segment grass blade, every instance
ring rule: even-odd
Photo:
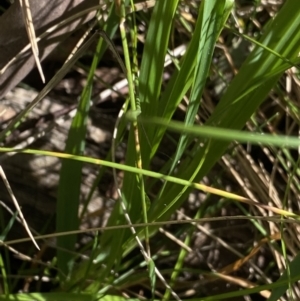
[[[276,71],[282,67],[288,69],[289,65],[276,56],[261,48],[256,47],[245,62],[237,75],[231,83],[228,89],[208,121],[206,125],[222,127],[229,129],[241,129],[256,109],[265,99],[268,93],[278,80],[280,76]],[[289,0],[284,5],[262,36],[260,42],[266,45],[291,61],[295,60],[299,52],[300,26],[299,11],[300,13],[300,2],[296,0]],[[203,165],[194,180],[199,181],[211,168],[222,155],[228,146],[228,142],[205,139],[204,144],[202,148],[197,144],[191,153],[192,159],[187,158],[178,169],[178,174],[189,180],[195,171],[195,167],[205,158]],[[184,191],[179,187],[169,185],[162,196],[153,203],[151,215],[154,220],[158,216],[164,218],[169,218],[170,214],[183,202],[187,195],[188,191]],[[169,211],[165,212],[164,200],[176,200],[173,202],[169,202]],[[265,78],[265,74],[269,74],[269,78]],[[178,195],[180,195],[180,200],[177,200]],[[280,36],[285,37],[280,40]],[[274,71],[274,75],[272,77],[272,71]],[[166,213],[163,217],[162,212]],[[253,75],[249,78],[249,74]]]
[[[141,111],[143,116],[157,116],[159,108],[159,98],[161,91],[161,87],[165,56],[167,52],[168,43],[176,9],[179,1],[177,0],[171,0],[169,1],[157,1],[152,14],[147,35],[140,69],[139,84],[139,94],[141,105]],[[151,140],[154,133],[152,128],[147,129],[147,138],[142,134],[140,138],[141,146],[141,154],[144,168],[147,168],[149,163],[149,156],[152,151],[147,139]],[[142,133],[143,129],[139,131]]]
[[[194,123],[200,105],[200,101],[210,68],[214,49],[217,38],[226,21],[232,6],[232,0],[230,6],[224,10],[226,2],[217,0],[215,1],[205,1],[201,2],[200,11],[203,15],[199,15],[198,22],[201,22],[201,30],[200,37],[194,36],[193,38],[199,40],[198,52],[196,56],[197,60],[194,75],[191,94],[184,122],[184,125],[190,125]],[[183,130],[181,134],[169,173],[171,174],[185,150],[189,140],[189,138]],[[223,12],[225,12],[226,16],[223,16]],[[164,185],[161,191],[163,191],[165,186]]]
[[[299,274],[300,268],[300,253],[298,253],[294,259],[289,264],[289,270],[290,274],[288,274],[287,269],[276,282],[276,283],[280,283],[281,285],[274,288],[270,296],[267,301],[276,301],[280,299],[285,293],[290,286],[293,283],[300,279],[300,272]],[[291,279],[293,279],[293,280],[291,284]]]
[[[82,166],[82,162],[63,161],[60,174],[60,178],[58,190],[56,226],[57,231],[70,231],[79,228],[79,221],[78,214],[81,182]],[[85,87],[81,96],[76,114],[73,120],[69,131],[65,149],[66,152],[76,155],[80,155],[83,153],[85,146],[85,139],[88,113],[89,111],[91,98],[93,78],[98,63],[101,44],[99,40],[87,81],[87,85]],[[75,252],[75,244],[77,239],[76,235],[72,235],[65,238],[58,238],[57,245],[63,249],[57,251],[58,268],[66,275],[68,275],[71,269],[70,265],[73,260],[73,255],[62,250],[65,249]]]

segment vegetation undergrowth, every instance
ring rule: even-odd
[[[18,213],[12,214],[8,224],[1,224],[1,239],[3,247],[0,258],[2,300],[250,300],[299,300],[300,260],[299,249],[299,118],[300,82],[299,74],[300,4],[299,0],[274,1],[192,0],[148,1],[142,4],[124,0],[115,2],[107,1],[105,10],[98,14],[98,21],[90,24],[88,40],[54,76],[26,109],[20,112],[0,134],[3,143],[0,152],[17,154],[27,158],[34,155],[60,158],[62,163],[57,191],[55,233],[43,235],[38,228],[33,234],[41,250],[32,249],[28,254],[20,254],[14,244],[27,241],[31,239],[8,240],[7,235],[18,221]],[[93,53],[77,108],[69,127],[64,151],[12,147],[4,143],[24,121],[29,112],[52,90],[71,69],[79,68],[84,61],[77,62],[82,55],[90,55],[91,49]],[[127,81],[128,91],[120,93],[123,105],[115,121],[110,148],[105,158],[89,156],[85,144],[94,97],[93,88],[98,79],[96,74],[107,49]],[[112,171],[112,185],[115,192],[109,215],[89,229],[83,226],[85,220],[102,213],[95,210],[94,214],[87,210],[97,188],[104,181],[108,168]],[[97,166],[90,190],[83,195],[81,185],[85,166]],[[52,247],[47,240],[55,237],[55,252],[46,261],[43,257],[46,249]],[[24,263],[17,269],[10,266],[11,254],[17,255]],[[115,159],[119,145],[126,145],[126,152],[122,160]],[[14,281],[14,276],[25,274],[23,281]],[[41,289],[46,281],[50,284],[46,290]],[[80,243],[83,234],[87,239]]]

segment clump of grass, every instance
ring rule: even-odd
[[[240,1],[235,5],[231,0],[175,1],[149,2],[145,4],[146,11],[135,11],[134,2],[108,3],[106,21],[103,30],[107,38],[116,35],[121,39],[123,61],[117,54],[116,62],[121,65],[128,82],[128,93],[124,98],[124,105],[116,123],[111,151],[106,160],[84,156],[87,125],[95,71],[108,44],[115,54],[117,49],[108,39],[96,33],[63,68],[32,103],[37,103],[56,84],[94,40],[98,42],[76,113],[69,131],[65,153],[38,150],[22,149],[22,153],[50,156],[62,158],[57,204],[57,252],[51,265],[41,266],[42,274],[47,275],[52,268],[57,269],[52,292],[12,294],[7,266],[2,257],[3,299],[21,300],[38,299],[54,300],[70,298],[120,300],[131,298],[144,299],[178,299],[216,300],[237,297],[253,300],[259,295],[270,301],[281,298],[298,299],[299,295],[296,284],[299,278],[298,230],[298,131],[299,65],[300,5],[297,0],[288,0],[284,4],[266,1],[246,3]],[[118,197],[105,227],[93,229],[92,241],[79,250],[76,246],[78,231],[81,222],[78,216],[83,163],[99,165],[99,172],[93,187],[103,178],[103,168],[112,168]],[[124,165],[115,162],[115,148],[125,142],[127,147]],[[5,137],[28,111],[23,111],[0,136]],[[184,46],[182,56],[174,56],[174,47]],[[160,153],[169,152],[159,164],[155,164]],[[168,54],[173,64],[166,68],[165,63]],[[122,181],[118,180],[116,170],[122,170]],[[16,151],[12,148],[1,148],[1,152]],[[142,39],[143,51],[138,51]],[[7,227],[2,236],[3,241],[7,232]]]

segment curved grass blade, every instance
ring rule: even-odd
[[[262,204],[254,202],[242,196],[222,190],[186,180],[171,176],[166,175],[148,170],[141,169],[131,166],[120,164],[110,162],[93,158],[69,154],[37,150],[25,149],[18,152],[29,154],[40,154],[60,158],[67,159],[99,165],[110,167],[139,175],[139,174],[165,181],[196,189],[201,190],[205,192],[217,195],[251,205],[261,207],[269,210],[277,214],[295,218],[299,216],[291,212]],[[15,149],[5,148],[0,148],[0,152],[7,151],[11,151],[15,152]],[[107,235],[106,239],[110,238]],[[73,233],[75,231],[69,231]]]
[[[78,229],[79,225],[78,212],[81,183],[81,177],[82,163],[67,161],[63,161],[60,174],[60,179],[58,189],[57,204],[56,227],[56,231],[65,231]],[[65,151],[77,155],[83,154],[85,143],[87,116],[89,110],[91,91],[90,82],[85,88],[80,100],[79,106],[76,115],[73,120],[68,136]],[[64,252],[63,249],[75,251],[76,236],[72,236],[62,239],[58,238],[57,243],[58,247],[62,248],[57,250],[57,256],[58,268],[66,275],[68,275],[71,269],[70,265],[74,257],[69,253]]]

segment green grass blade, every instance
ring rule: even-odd
[[[202,184],[190,182],[187,180],[181,179],[177,177],[165,175],[160,173],[154,172],[149,170],[136,168],[136,167],[125,164],[112,163],[112,162],[89,157],[81,156],[70,154],[54,152],[39,150],[28,149],[18,151],[25,154],[39,154],[41,155],[55,157],[63,159],[67,159],[103,166],[109,167],[117,169],[136,174],[139,174],[157,179],[171,182],[177,184],[190,187],[215,194],[223,197],[228,198],[239,200],[244,198],[233,193],[229,193],[225,191],[213,188]],[[16,150],[11,148],[0,148],[0,152],[16,152]]]
[[[168,47],[169,39],[175,13],[179,0],[171,0],[167,1],[157,1],[152,14],[148,30],[140,69],[139,84],[139,93],[142,115],[145,116],[157,116],[159,107],[159,97],[161,92],[161,88],[164,66],[164,62]],[[141,154],[144,167],[148,167],[151,151],[151,147],[149,144],[147,139],[153,135],[153,130],[147,128],[147,138],[140,134],[141,150]],[[138,132],[142,133],[143,129]]]
[[[172,25],[176,8],[178,4],[178,0],[172,0],[170,1],[157,1],[152,14],[144,49],[143,57],[140,70],[139,85],[139,94],[142,107],[142,113],[146,115],[156,115],[158,108],[158,98],[160,94],[162,80],[162,76],[164,68],[164,61],[168,46],[169,37]]]
[[[58,231],[70,231],[79,228],[79,222],[78,213],[81,183],[82,162],[63,161],[60,174],[60,179],[58,189],[57,206],[56,229]],[[99,40],[96,51],[89,74],[86,85],[81,96],[76,114],[73,120],[69,131],[65,149],[66,153],[71,153],[75,155],[82,155],[85,147],[85,140],[88,114],[90,106],[93,78],[98,63],[102,42]],[[57,251],[58,268],[66,275],[68,275],[71,269],[71,265],[74,256],[62,250]],[[60,248],[75,251],[75,245],[77,238],[74,234],[66,238],[58,238],[57,244]]]
[[[9,281],[8,276],[8,272],[7,274],[6,268],[4,263],[5,263],[4,257],[8,258],[4,255],[3,257],[1,253],[0,255],[0,272],[2,280],[2,290],[3,290],[5,295],[8,296],[10,291]]]
[[[173,19],[178,2],[173,0],[168,2],[158,1],[153,11],[148,31],[140,70],[139,85],[139,96],[141,103],[141,111],[145,116],[152,115],[156,115],[158,98],[160,93],[164,64],[164,60],[167,49],[168,41]],[[102,259],[105,260],[106,268],[100,276],[103,277],[109,273],[113,265],[118,265],[123,255],[119,250],[128,237],[132,237],[132,233],[128,229],[117,231],[114,236],[112,233],[103,235],[101,242],[103,254]],[[141,217],[141,197],[144,192],[136,175],[125,172],[122,191],[123,199],[132,222],[134,222]],[[128,143],[128,147],[126,157],[126,165],[131,167],[136,166],[136,149],[133,129],[131,128]],[[116,224],[125,222],[122,211],[117,203],[110,218],[108,224]],[[143,135],[140,135],[141,143],[141,151],[143,167],[147,166],[148,156],[149,152],[144,148],[149,146],[145,141]],[[153,52],[153,44],[157,48]]]
[[[210,68],[214,49],[218,36],[226,21],[230,11],[230,9],[225,10],[225,1],[216,0],[214,1],[201,1],[200,14],[202,11],[203,15],[198,17],[198,22],[201,21],[201,33],[200,37],[196,37],[199,41],[198,51],[196,55],[197,59],[191,94],[185,118],[184,125],[190,125],[194,123],[200,105],[200,101]],[[169,172],[171,174],[185,150],[189,140],[189,137],[182,131],[177,147],[173,162]],[[227,15],[223,16],[224,10]]]
[[[6,226],[4,228],[1,234],[0,235],[0,241],[5,241],[6,237],[8,233],[11,229],[18,215],[18,211],[17,213],[16,211],[10,219]]]
[[[8,295],[10,291],[10,283],[8,275],[10,274],[9,272],[10,268],[8,251],[7,249],[1,254],[0,255],[0,273],[3,280],[2,281],[2,287],[5,294]],[[5,241],[7,236],[9,232],[13,226],[19,212],[15,212],[6,225],[0,225],[5,227],[0,235],[0,242]],[[0,208],[0,217],[3,218],[3,215],[2,208]]]
[[[184,96],[193,83],[193,73],[197,59],[197,53],[199,46],[199,38],[201,35],[202,20],[203,12],[203,5],[200,5],[198,16],[193,36],[186,52],[183,58],[180,66],[180,70],[175,70],[163,93],[159,103],[159,110],[157,114],[166,120],[170,120],[170,119]],[[151,159],[156,152],[162,137],[165,131],[165,127],[157,127],[151,132],[152,127],[147,127],[147,137],[151,146]],[[232,8],[232,0],[227,0],[224,7],[223,18],[220,23],[224,24]],[[221,25],[219,29],[223,28]]]
[[[60,178],[58,190],[57,204],[57,208],[56,231],[70,231],[76,229],[78,229],[79,225],[78,213],[80,193],[81,183],[81,178],[82,162],[63,161],[60,174]],[[83,153],[85,144],[86,124],[91,92],[90,87],[86,87],[82,95],[78,109],[75,117],[70,128],[66,145],[65,151],[76,155],[80,155]],[[73,256],[62,250],[57,250],[58,268],[66,275],[68,275],[71,269],[70,264],[72,262]],[[58,238],[57,245],[61,248],[74,251],[77,238],[76,236],[70,236],[66,238]]]
[[[156,279],[155,268],[155,264],[153,260],[151,259],[149,263],[148,262],[149,275],[151,286],[152,300],[154,300],[155,292]]]
[[[78,225],[78,216],[79,192],[81,181],[81,171],[83,162],[72,164],[65,162],[63,179],[63,183],[59,185],[60,195],[58,202],[59,209],[57,211],[57,228],[66,229],[77,229]],[[86,86],[81,96],[79,107],[76,115],[73,121],[69,134],[66,148],[70,148],[72,154],[82,153],[84,146],[86,127],[86,120],[88,112],[93,78],[98,62],[104,53],[107,47],[105,42],[101,37],[99,39],[96,51],[88,77]],[[108,18],[104,25],[103,29],[108,37],[111,38],[116,31],[118,24],[118,18],[114,11],[114,5],[111,5],[108,15]],[[58,251],[58,265],[61,265],[61,269],[66,275],[69,271],[68,262],[72,262],[73,257],[67,254],[68,253]],[[69,241],[62,238],[58,243],[61,243],[66,249],[74,249],[76,240],[76,236],[72,236]],[[71,187],[72,194],[68,194],[68,187]],[[70,214],[72,209],[72,220],[70,223]],[[67,199],[69,203],[65,203]],[[71,210],[68,206],[72,206]],[[76,189],[73,190],[74,186]],[[75,186],[75,181],[77,182]]]
[[[300,253],[298,253],[294,259],[289,263],[289,275],[286,269],[285,271],[277,281],[276,283],[282,283],[282,285],[274,288],[270,296],[267,301],[276,301],[280,299],[285,293],[291,284],[290,281],[292,279],[299,280],[300,276]]]
[[[265,99],[268,93],[278,80],[280,76],[276,71],[283,66],[289,67],[286,63],[276,56],[261,48],[256,47],[250,55],[231,84],[210,118],[206,124],[230,129],[241,129],[256,109]],[[260,40],[260,42],[266,45],[290,60],[295,60],[299,52],[300,26],[300,2],[296,0],[288,0],[278,13]],[[205,157],[203,165],[195,178],[196,181],[200,180],[211,168],[222,155],[228,146],[228,142],[214,140],[213,142],[204,139],[205,146],[201,148],[198,143],[194,148],[192,154],[192,159],[186,159],[178,170],[178,173],[186,179],[190,179],[199,163]],[[170,209],[163,218],[168,218],[173,211],[183,202],[188,192],[183,190],[179,187],[170,185],[162,197],[154,202],[152,208],[152,219],[158,218],[165,209],[163,205],[166,201],[174,200],[179,194],[182,197],[176,203],[170,205]],[[269,74],[269,78],[265,78],[265,74]],[[271,74],[274,69],[274,75]],[[259,86],[256,84],[260,82]]]
[[[205,125],[201,126],[196,125],[194,126],[188,126],[181,122],[173,121],[167,122],[161,118],[155,118],[147,119],[140,116],[139,121],[144,124],[149,124],[164,127],[172,131],[179,133],[184,133],[189,136],[206,138],[215,141],[225,141],[229,142],[233,141],[237,141],[241,143],[250,143],[254,145],[264,144],[265,145],[271,145],[275,146],[292,148],[296,149],[299,147],[300,143],[298,136],[273,135],[269,134],[264,134],[224,128],[208,126]]]
[[[101,261],[105,261],[105,269],[102,269],[101,273],[101,277],[105,277],[109,275],[113,266],[116,268],[120,263],[124,251],[123,246],[124,242],[130,237],[134,237],[130,229],[121,229],[110,233],[103,233],[101,240],[101,253],[98,255],[101,256]],[[125,173],[122,187],[122,201],[124,204],[132,222],[134,222],[141,217],[142,209],[142,205],[140,197],[141,193],[139,182],[139,177],[127,171]],[[136,164],[134,153],[135,153],[135,137],[133,128],[130,129],[128,143],[129,147],[127,153],[125,164],[127,167],[132,168],[138,171],[143,171],[135,166]],[[121,205],[119,201],[115,206],[108,222],[108,225],[127,224]],[[114,168],[117,166],[114,162]],[[123,253],[119,251],[123,249]]]

